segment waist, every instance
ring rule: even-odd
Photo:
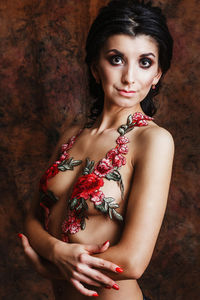
[[[117,291],[112,289],[108,290],[102,287],[103,288],[89,287],[93,290],[96,291],[99,295],[98,299],[101,300],[125,300],[123,299],[130,300],[143,300],[143,295],[139,286],[136,280],[121,280],[116,282],[119,286],[121,288]],[[69,282],[65,281],[52,281],[52,285],[55,297],[55,300],[84,300],[91,299],[91,297],[87,297],[79,293]]]

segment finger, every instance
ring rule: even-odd
[[[24,251],[24,252],[27,257],[32,263],[36,264],[40,263],[40,259],[38,255],[30,245],[28,240],[26,236],[22,234],[21,235],[21,240]]]
[[[105,242],[101,245],[100,244],[100,249],[99,253],[103,253],[104,252],[109,248],[110,244],[109,240],[108,240]]]
[[[104,244],[100,245],[86,245],[85,248],[89,253],[94,254],[101,253],[107,250],[110,244],[109,240],[107,240]]]
[[[90,296],[91,297],[97,296],[99,295],[95,292],[97,291],[90,290],[84,287],[83,284],[82,284],[77,280],[73,278],[71,278],[70,281],[75,288],[82,294],[86,296]]]
[[[109,261],[96,257],[89,255],[85,253],[82,253],[79,258],[81,263],[95,267],[103,269],[106,269],[113,272],[118,273],[122,273],[123,271],[119,266]],[[122,271],[119,271],[120,270]]]
[[[110,278],[99,271],[91,268],[86,265],[80,264],[81,265],[77,266],[78,273],[86,275],[86,276],[91,278],[97,282],[101,283],[101,286],[103,283],[103,286],[108,286],[112,287],[116,289],[120,289],[119,288],[116,284],[115,281]]]
[[[96,281],[91,278],[88,277],[83,274],[79,273],[75,271],[74,271],[72,275],[73,275],[73,278],[79,281],[93,286],[100,287],[103,285],[101,284],[100,283]]]
[[[41,260],[40,256],[37,253],[30,245],[28,240],[26,236],[22,234],[20,234],[20,239],[21,237],[22,244],[26,257],[28,260],[34,267],[38,273],[47,278],[52,278],[52,272],[49,272],[42,263]]]

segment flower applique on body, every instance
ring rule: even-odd
[[[120,186],[122,200],[124,195],[124,187],[121,175],[119,169],[126,164],[126,158],[125,156],[128,152],[128,147],[129,139],[124,135],[136,127],[147,126],[149,121],[154,119],[139,112],[128,116],[126,125],[122,125],[118,128],[119,136],[116,141],[116,146],[107,152],[106,156],[96,164],[88,158],[86,158],[86,164],[81,175],[78,179],[73,187],[72,193],[70,199],[67,199],[67,216],[62,225],[62,233],[63,241],[68,241],[68,234],[74,234],[81,230],[85,230],[88,207],[87,201],[93,202],[95,208],[103,214],[111,219],[114,218],[119,221],[123,221],[123,217],[117,212],[117,208],[119,208],[119,204],[115,203],[115,199],[111,197],[106,197],[101,190],[104,184],[104,179],[116,181]],[[71,158],[68,152],[72,147],[82,130],[75,136],[71,137],[67,143],[62,145],[61,149],[61,153],[58,160],[45,172],[40,181],[40,206],[44,209],[45,225],[46,230],[48,230],[48,223],[51,207],[59,200],[52,192],[48,190],[47,185],[48,180],[60,172],[64,172],[68,170],[73,170],[75,166],[81,165],[82,161]]]

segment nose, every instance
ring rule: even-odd
[[[129,65],[127,64],[123,71],[122,78],[122,83],[127,84],[131,84],[135,82],[135,70],[134,65],[130,64],[132,65]]]

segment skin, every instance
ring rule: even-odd
[[[142,294],[136,280],[142,275],[148,265],[152,255],[162,222],[166,206],[171,175],[174,148],[173,139],[167,131],[150,121],[149,126],[136,128],[126,135],[129,139],[129,151],[126,156],[127,164],[120,169],[125,188],[125,197],[122,201],[119,188],[115,188],[117,184],[106,181],[102,189],[104,194],[115,198],[116,202],[120,205],[119,212],[124,215],[125,221],[123,226],[118,222],[107,219],[93,207],[92,203],[88,201],[89,208],[88,213],[89,218],[85,230],[69,236],[70,243],[62,243],[60,228],[64,218],[67,204],[66,200],[70,196],[71,188],[82,171],[83,165],[78,166],[74,171],[61,172],[49,180],[48,187],[59,199],[58,203],[52,208],[49,226],[49,234],[45,231],[40,223],[35,217],[34,213],[38,206],[38,199],[34,202],[26,223],[27,232],[29,240],[22,234],[22,242],[26,255],[40,273],[47,277],[54,277],[53,283],[56,299],[63,300],[68,294],[70,299],[81,300],[87,299],[97,291],[101,300],[109,300],[116,299],[142,300]],[[158,48],[156,43],[151,37],[143,35],[132,37],[125,35],[115,35],[110,37],[100,51],[98,62],[92,65],[91,70],[97,82],[101,82],[105,95],[103,112],[92,128],[84,130],[70,151],[70,156],[84,161],[87,156],[96,162],[103,158],[107,152],[115,146],[115,141],[119,135],[116,130],[121,124],[126,124],[127,115],[142,111],[140,103],[153,85],[157,84],[162,74],[158,62]],[[78,127],[71,127],[66,132],[59,143],[52,161],[54,161],[61,144],[78,131]],[[119,290],[103,288],[107,286],[112,287],[116,282],[119,286]],[[119,273],[115,272],[118,266],[123,268],[125,272]],[[40,256],[49,261],[43,261]],[[106,240],[110,241],[103,245]]]

